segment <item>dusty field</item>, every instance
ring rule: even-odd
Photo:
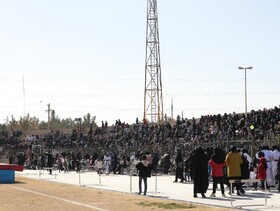
[[[101,190],[93,188],[89,188],[70,185],[39,180],[33,180],[21,177],[17,177],[17,182],[14,184],[0,184],[0,191],[1,205],[0,210],[11,211],[48,211],[53,210],[57,211],[62,210],[72,211],[77,210],[81,211],[94,210],[107,211],[111,210],[118,211],[137,211],[150,210],[154,211],[171,210],[179,211],[180,210],[189,210],[196,211],[201,210],[206,211],[227,210],[225,209],[210,207],[206,207],[175,201],[167,200],[163,200],[151,197],[126,194]]]

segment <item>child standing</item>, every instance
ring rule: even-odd
[[[101,174],[102,168],[103,168],[103,164],[101,158],[97,158],[95,161],[95,167],[97,174]]]
[[[266,173],[267,167],[266,161],[267,162],[264,156],[264,154],[261,150],[258,154],[259,158],[258,170],[257,174],[257,178],[261,180],[261,189],[264,190],[265,190],[265,181],[266,183],[267,190],[268,189],[269,189],[268,185],[266,181],[267,175]]]

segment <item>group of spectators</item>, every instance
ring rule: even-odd
[[[179,178],[181,183],[187,180],[187,174],[183,171],[187,172],[188,166],[190,166],[190,170],[191,180],[194,184],[194,196],[196,199],[199,192],[203,198],[206,197],[205,193],[207,192],[210,179],[213,181],[213,187],[211,197],[216,197],[216,191],[218,184],[220,185],[221,193],[225,198],[225,189],[224,185],[227,185],[229,190],[228,194],[230,195],[234,193],[235,188],[237,195],[245,194],[244,186],[248,186],[251,185],[256,190],[259,188],[265,192],[265,189],[270,190],[270,187],[276,187],[280,193],[280,156],[279,145],[274,145],[271,149],[265,145],[258,149],[254,157],[250,156],[246,148],[241,149],[237,149],[236,146],[231,146],[229,152],[217,147],[213,149],[204,149],[200,146],[191,153],[185,163],[180,149],[177,150],[176,163],[175,183]],[[239,181],[242,179],[260,179],[259,183],[246,184]],[[235,181],[232,185],[232,190],[229,183],[230,179]]]
[[[59,131],[52,131],[43,135],[34,135],[23,138],[21,131],[16,131],[9,135],[5,130],[0,133],[0,145],[4,145],[6,150],[10,151],[9,158],[11,163],[19,160],[15,154],[15,151],[19,154],[25,153],[25,158],[32,167],[33,163],[44,165],[44,154],[51,151],[55,162],[59,156],[66,157],[69,164],[69,169],[76,169],[77,164],[76,159],[80,162],[89,160],[91,156],[94,161],[98,159],[103,161],[104,156],[109,153],[110,157],[117,157],[112,161],[116,167],[112,167],[113,171],[122,172],[124,168],[119,167],[121,162],[126,163],[132,157],[139,157],[142,152],[149,153],[153,156],[157,156],[157,169],[163,173],[168,174],[175,171],[175,161],[174,156],[177,148],[181,148],[184,156],[187,158],[194,147],[199,145],[203,146],[207,145],[210,146],[227,141],[255,139],[257,141],[276,138],[280,131],[280,107],[275,107],[270,109],[266,109],[255,111],[253,110],[246,115],[233,113],[201,116],[199,119],[184,119],[178,116],[176,120],[172,125],[168,122],[160,125],[146,124],[140,123],[137,119],[135,124],[131,125],[117,120],[113,126],[108,126],[107,121],[102,121],[102,126],[94,128],[91,126],[88,131],[82,132],[74,129],[71,134],[66,134]],[[41,145],[41,155],[34,154],[31,147],[35,145]],[[190,169],[189,165],[186,169]]]
[[[109,127],[107,122],[102,123],[102,127],[97,127],[94,131],[91,127],[87,134],[73,130],[71,134],[64,134],[59,131],[53,131],[40,137],[34,137],[32,140],[27,140],[20,137],[21,133],[18,131],[10,135],[3,131],[0,134],[0,145],[4,144],[11,148],[28,148],[30,141],[34,141],[38,144],[44,144],[48,149],[61,148],[72,148],[76,147],[91,148],[102,148],[114,145],[121,147],[130,146],[164,145],[169,144],[175,145],[180,144],[196,144],[217,142],[221,142],[227,140],[232,140],[249,139],[252,132],[256,140],[262,140],[275,137],[280,131],[279,120],[280,122],[280,110],[277,106],[271,109],[265,109],[257,111],[253,110],[247,114],[246,118],[244,114],[236,114],[236,113],[220,115],[221,114],[202,116],[198,119],[183,119],[178,116],[175,125],[171,126],[168,122],[162,125],[142,124],[138,122],[132,125],[127,124],[117,120],[114,125]]]
[[[24,134],[20,131],[15,131],[10,134],[4,130],[0,132],[0,144],[8,153],[9,163],[23,165],[30,169],[42,169],[48,166],[51,174],[54,166],[61,172],[67,173],[69,171],[94,170],[99,174],[137,174],[137,170],[141,172],[139,180],[139,194],[143,193],[140,184],[144,180],[144,195],[147,190],[147,178],[150,173],[155,175],[162,174],[175,174],[175,182],[194,182],[194,198],[199,192],[204,198],[209,185],[209,181],[213,180],[213,187],[211,197],[215,197],[218,184],[220,185],[222,196],[225,196],[224,184],[228,185],[229,180],[256,178],[262,179],[260,184],[252,184],[252,187],[264,189],[265,184],[268,189],[277,183],[279,192],[280,167],[280,159],[279,144],[269,148],[263,140],[279,139],[280,129],[280,107],[256,111],[252,110],[247,115],[234,113],[202,116],[198,119],[183,119],[178,116],[175,122],[157,125],[140,123],[137,119],[135,124],[131,125],[117,120],[113,126],[108,126],[107,121],[102,121],[102,126],[94,128],[90,126],[88,131],[78,131],[74,129],[70,135],[57,130],[43,135],[33,135],[23,138]],[[230,147],[221,144],[226,141],[251,140],[255,141],[260,147],[252,158],[246,147],[238,150],[234,144]],[[243,187],[247,184],[235,183],[233,185],[238,195],[245,194]],[[233,195],[234,189],[228,192]]]

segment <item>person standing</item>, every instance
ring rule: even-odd
[[[109,175],[110,171],[111,159],[111,155],[110,157],[109,153],[106,153],[106,155],[104,155],[104,159],[103,160],[105,164],[105,174],[108,175]]]
[[[118,163],[118,158],[117,153],[113,153],[112,158],[111,156],[111,160],[112,170],[115,175],[116,174]]]
[[[175,159],[176,165],[175,180],[176,181],[172,181],[176,183],[178,182],[178,179],[180,179],[180,183],[183,183],[184,179],[183,173],[184,167],[184,161],[183,159],[181,150],[177,150],[177,155]]]
[[[68,166],[69,165],[68,156],[65,156],[63,160],[63,164],[64,172],[65,173],[69,171]]]
[[[192,176],[193,178],[192,173],[192,166],[191,162],[192,154],[190,154],[186,160],[185,165],[186,165],[185,168],[185,175],[186,175],[185,177],[186,181],[193,181]]]
[[[266,146],[263,146],[262,152],[264,153],[264,157],[265,157],[267,164],[267,168],[266,173],[268,182],[267,180],[267,183],[270,185],[268,186],[273,186],[274,182],[274,178],[272,176],[272,161],[274,160],[274,156],[271,150],[270,150],[268,145],[264,145]]]
[[[241,167],[241,175],[242,179],[249,179],[250,177],[250,169],[252,165],[252,159],[250,155],[248,154],[248,150],[247,148],[243,148],[242,151],[241,155],[243,160],[243,163]],[[241,192],[241,193],[245,193],[244,189],[242,187]],[[248,166],[248,170],[246,170],[245,166]],[[248,183],[245,185],[249,187],[249,183]],[[247,159],[244,159],[245,158]]]
[[[51,151],[48,151],[47,156],[47,167],[49,168],[49,172],[51,172],[48,174],[52,174],[53,161],[53,157]]]
[[[267,171],[267,162],[265,158],[265,155],[261,150],[258,154],[259,161],[257,171],[257,178],[261,180],[261,189],[264,190],[264,181],[266,180],[267,176],[266,169]]]
[[[247,148],[243,148],[242,151],[242,155],[245,156],[249,164],[249,169],[252,164],[252,159],[250,155],[248,153],[248,149]]]
[[[103,168],[103,164],[101,158],[97,158],[95,161],[95,169],[97,173],[97,174],[101,174],[102,168]]]
[[[249,163],[248,160],[244,154],[241,154],[242,162],[241,167],[240,165],[241,169],[241,179],[249,179],[250,177]],[[241,183],[241,188],[240,192],[243,194],[245,194],[245,190],[243,188],[243,184],[245,187],[246,185],[244,185],[245,183]]]
[[[278,162],[280,158],[280,154],[278,146],[276,146],[276,145],[272,147],[273,151],[272,153],[273,153],[272,169],[272,174],[273,184],[271,185],[275,186],[276,184],[275,177],[277,172],[277,168]]]
[[[147,161],[147,157],[144,153],[144,155],[142,155],[142,161],[141,161],[137,164],[136,165],[137,171],[138,169],[139,183],[139,190],[138,194],[140,195],[142,192],[142,180],[144,183],[144,195],[146,195],[147,191],[147,178],[150,177],[151,177],[151,173],[152,165]]]
[[[164,161],[163,159],[164,165],[164,169],[163,173],[166,175],[170,174],[169,173],[169,171],[171,163],[171,158],[169,154],[165,154],[164,157]]]
[[[152,160],[152,165],[153,175],[157,175],[158,168],[159,158],[158,153],[156,152],[152,154],[153,159]]]
[[[222,196],[225,197],[224,186],[224,173],[223,169],[225,165],[225,158],[223,154],[221,149],[217,148],[214,149],[214,153],[211,157],[209,163],[212,169],[212,172],[211,172],[213,180],[213,190],[211,195],[209,196],[214,197],[216,197],[215,193],[216,193],[217,184],[219,183],[221,188]]]
[[[58,166],[59,174],[62,170],[63,172],[63,156],[61,155],[60,154],[57,158],[56,162]]]
[[[207,191],[209,183],[208,176],[208,160],[206,155],[204,151],[200,145],[194,152],[192,158],[191,157],[192,169],[194,186],[193,193],[194,198],[197,198],[197,193],[201,193],[202,197],[204,198],[206,197],[205,194]]]
[[[277,165],[277,170],[275,178],[275,180],[278,180],[278,188],[277,189],[280,193],[280,160],[278,160]]]
[[[228,180],[236,180],[241,179],[241,165],[243,161],[241,156],[237,151],[237,150],[235,146],[232,146],[230,151],[226,156],[226,160],[225,160],[227,168],[227,174]],[[236,187],[237,191],[237,195],[240,195],[241,185],[241,183],[233,183],[233,187]],[[231,195],[233,190],[230,190],[229,193]]]
[[[261,185],[261,189],[264,190],[265,190],[265,184],[266,182],[266,187],[269,189],[268,185],[266,181],[267,177],[267,167],[268,169],[267,162],[265,156],[265,155],[262,151],[258,153],[259,161],[257,174],[257,178],[260,179]]]

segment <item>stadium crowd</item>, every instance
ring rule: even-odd
[[[3,130],[0,135],[0,145],[5,146],[5,150],[8,150],[9,162],[23,165],[27,168],[43,168],[47,166],[51,167],[55,164],[60,171],[66,172],[70,170],[96,169],[98,172],[102,172],[108,174],[112,172],[121,174],[126,173],[133,169],[143,154],[148,155],[147,159],[151,162],[154,174],[162,173],[167,174],[173,173],[176,177],[175,182],[181,179],[181,182],[188,181],[192,181],[194,177],[194,162],[193,158],[196,146],[202,146],[204,153],[207,158],[207,173],[210,177],[211,167],[208,163],[211,159],[215,150],[213,146],[227,141],[231,141],[255,139],[260,145],[264,145],[262,141],[270,139],[274,139],[279,136],[280,128],[280,107],[249,112],[246,118],[245,114],[223,114],[202,116],[198,119],[183,119],[178,116],[173,126],[168,122],[162,125],[146,124],[140,123],[136,118],[136,123],[132,125],[126,124],[117,119],[113,126],[108,127],[107,121],[95,129],[91,125],[88,132],[84,133],[80,131],[73,130],[71,134],[65,134],[59,131],[52,131],[41,136],[34,135],[23,138],[22,131],[16,131],[10,134]],[[260,159],[256,155],[256,159],[250,157],[246,148],[239,153],[248,159],[248,168],[252,173],[257,167]],[[226,161],[226,154],[233,150],[225,147],[219,147]],[[270,149],[265,148],[258,151],[268,150],[272,153],[280,148],[277,145]],[[269,177],[274,178],[277,167],[274,163],[274,175],[271,168]],[[266,162],[275,162],[280,158],[276,158],[270,161],[271,158],[266,158]],[[182,157],[178,162],[178,156],[179,150]],[[270,185],[276,185],[273,179]],[[238,187],[238,194],[242,190]],[[38,145],[39,149],[35,150]]]

